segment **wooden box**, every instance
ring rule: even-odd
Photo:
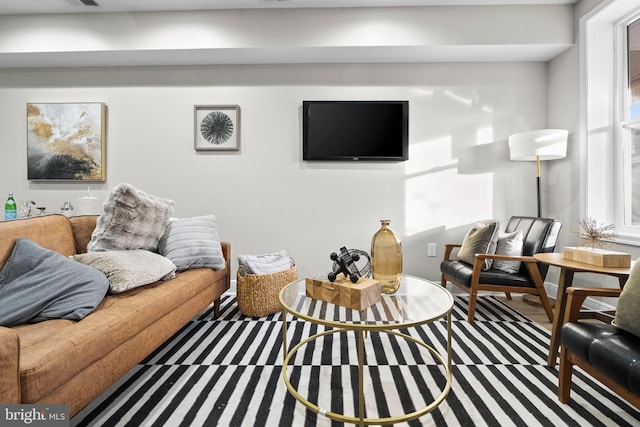
[[[305,284],[307,296],[319,300],[357,310],[363,310],[375,304],[381,300],[381,287],[380,282],[372,279],[364,278],[360,278],[356,283],[352,283],[349,279],[340,274],[334,283],[327,280],[329,279],[307,278]]]
[[[575,261],[603,267],[620,268],[626,268],[630,267],[631,261],[631,254],[594,248],[566,247],[563,254],[564,258],[570,259]]]

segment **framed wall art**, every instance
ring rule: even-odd
[[[237,151],[240,147],[240,107],[237,105],[221,106],[209,105],[196,105],[194,109],[195,123],[195,127],[194,132],[195,136],[194,145],[196,151]]]
[[[92,103],[27,103],[27,163],[29,180],[76,181],[106,181],[106,107],[104,103],[96,102]]]

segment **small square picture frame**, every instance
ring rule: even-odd
[[[240,147],[240,109],[239,105],[194,105],[194,147],[196,151],[239,151]]]

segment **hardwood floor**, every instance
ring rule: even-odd
[[[543,327],[551,331],[552,327],[552,323],[548,319],[546,313],[541,305],[535,305],[522,301],[523,294],[512,294],[512,299],[508,300],[504,294],[496,294],[496,297]]]

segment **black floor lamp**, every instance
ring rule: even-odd
[[[566,157],[566,151],[568,134],[568,130],[556,129],[540,129],[514,134],[509,137],[509,143],[510,159],[513,161],[536,161],[537,207],[537,216],[542,217],[540,180],[541,174],[541,170],[540,161],[560,159]]]

